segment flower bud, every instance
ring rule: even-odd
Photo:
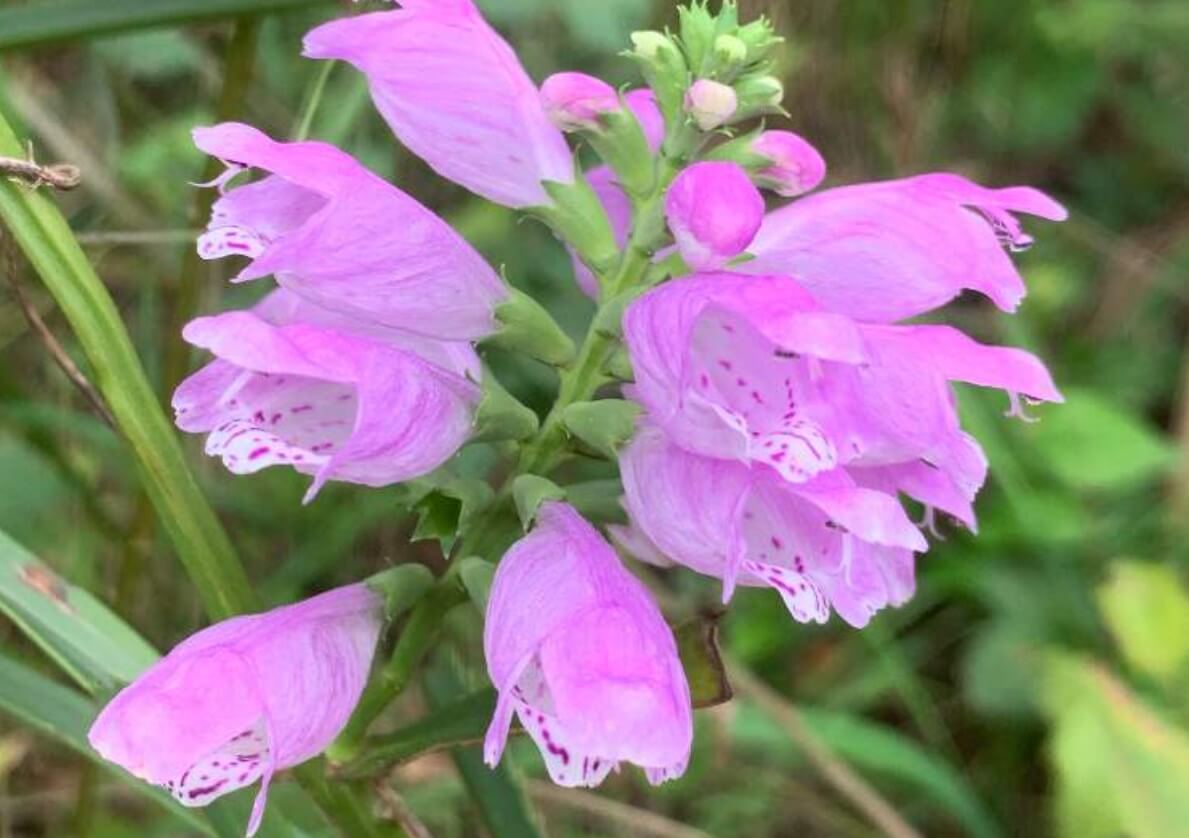
[[[779,79],[770,75],[748,75],[736,82],[734,87],[738,101],[736,121],[746,118],[765,114],[784,113],[781,104],[784,94],[783,86]]]
[[[631,33],[630,37],[637,57],[650,62],[656,60],[661,53],[667,50],[675,49],[670,39],[662,33],[652,30],[645,30]]]
[[[611,86],[599,79],[586,74],[574,72],[561,72],[546,78],[540,89],[541,102],[551,121],[562,131],[597,130],[600,116],[620,109],[620,103],[616,91]]]
[[[667,192],[665,206],[666,216],[682,258],[695,271],[715,270],[743,252],[753,239],[763,219],[765,208],[763,199],[743,168],[732,162],[712,162],[696,163],[680,173]]]
[[[688,84],[689,68],[681,51],[671,38],[657,31],[640,31],[632,33],[631,38],[634,49],[630,55],[638,61],[643,75],[655,94],[657,104],[667,123],[676,124],[681,115],[685,90]]]
[[[751,144],[750,150],[769,161],[769,165],[758,170],[755,174],[758,184],[786,197],[793,197],[814,189],[825,176],[826,164],[822,156],[807,140],[792,132],[775,130],[762,132]]]
[[[684,103],[686,111],[701,130],[708,131],[721,126],[735,114],[738,104],[736,93],[732,87],[707,79],[698,79],[686,92]]]
[[[736,36],[728,34],[721,34],[714,40],[714,53],[720,72],[728,72],[741,66],[747,61],[748,53],[747,45]]]

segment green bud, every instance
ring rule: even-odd
[[[710,57],[716,30],[716,18],[709,10],[708,4],[704,2],[693,2],[689,5],[678,7],[680,39],[690,67],[696,75],[702,75],[706,67],[706,62]]]
[[[631,37],[634,49],[629,55],[636,59],[646,80],[656,96],[658,106],[668,126],[681,125],[684,93],[689,83],[690,71],[682,52],[669,36],[655,31],[632,32]]]
[[[527,531],[531,525],[541,504],[548,501],[564,501],[566,496],[564,490],[546,478],[531,474],[522,474],[513,480],[512,491],[514,504],[523,528]]]
[[[565,408],[562,415],[563,424],[569,433],[594,451],[611,460],[617,459],[619,449],[629,441],[635,433],[636,419],[641,409],[636,403],[618,399],[602,399],[594,401],[573,403]]]
[[[485,442],[527,439],[537,432],[539,425],[537,414],[514,398],[488,369],[484,369],[481,385],[482,395],[476,414],[475,429],[470,441]]]
[[[783,84],[774,76],[765,74],[746,76],[736,82],[735,88],[738,99],[738,107],[734,119],[738,121],[755,116],[769,114],[784,114],[781,104],[784,96]]]
[[[630,355],[626,348],[620,345],[612,354],[607,364],[607,370],[609,374],[619,381],[628,382],[634,381],[634,370],[631,364]]]
[[[775,49],[784,39],[776,34],[769,21],[762,17],[738,28],[734,34],[747,46],[747,63],[755,63],[768,58]]]
[[[619,338],[622,334],[622,322],[627,306],[644,292],[644,288],[633,288],[618,295],[614,298],[603,303],[595,317],[592,327],[597,334],[612,338]]]
[[[746,44],[736,36],[728,34],[716,36],[714,43],[714,54],[716,66],[716,75],[721,78],[732,74],[742,67],[747,61],[748,51]]]
[[[517,289],[511,287],[509,297],[495,308],[495,316],[501,328],[483,342],[514,351],[523,352],[537,359],[556,366],[563,366],[573,359],[575,351],[574,343],[542,306],[531,297]]]

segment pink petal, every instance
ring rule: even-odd
[[[793,132],[775,130],[762,132],[750,146],[750,150],[769,159],[770,165],[756,173],[760,184],[785,197],[794,197],[810,191],[818,186],[825,176],[826,164],[820,153],[806,140]]]
[[[229,190],[216,202],[209,231],[200,239],[199,250],[206,259],[240,254],[253,260],[237,277],[241,282],[273,274],[281,285],[317,305],[364,323],[400,328],[438,338],[475,339],[491,333],[495,327],[493,308],[508,295],[500,278],[475,250],[437,216],[333,146],[318,142],[278,143],[248,125],[227,123],[194,131],[196,145],[214,156],[273,173],[267,179]]]
[[[625,570],[606,541],[568,505],[550,501],[538,510],[535,529],[510,548],[498,567],[488,604],[483,643],[491,679],[502,695],[487,736],[485,752],[489,764],[498,760],[513,709],[536,741],[554,781],[564,785],[598,785],[613,765],[624,759],[649,768],[665,768],[687,759],[692,735],[690,696],[673,635],[646,589]]]
[[[968,287],[986,294],[1003,310],[1013,311],[1026,291],[1022,281],[999,239],[1016,248],[1029,244],[1010,212],[1029,212],[1055,219],[1063,218],[1063,210],[1043,194],[1022,186],[990,191],[956,175],[940,174],[851,186],[816,193],[768,214],[749,250],[757,257],[740,268],[748,273],[792,275],[827,308],[865,321],[888,322],[914,316],[942,305]]]
[[[182,333],[188,341],[212,351],[220,360],[183,382],[173,397],[180,427],[193,432],[209,431],[207,452],[220,455],[231,471],[244,474],[272,464],[286,464],[316,477],[306,498],[310,500],[328,478],[378,487],[430,472],[455,453],[470,433],[479,388],[469,381],[422,359],[419,355],[378,341],[304,323],[273,325],[251,312],[233,312],[192,321]],[[237,368],[240,373],[232,378],[229,367]]]
[[[715,270],[743,252],[751,242],[763,219],[765,208],[763,198],[746,173],[737,163],[711,161],[693,164],[679,173],[666,193],[665,214],[683,259],[695,271]]]
[[[365,685],[381,624],[382,601],[365,586],[355,584],[270,612],[225,620],[188,638],[113,698],[92,725],[88,739],[102,756],[150,782],[167,787],[183,805],[201,806],[235,789],[263,781],[248,833],[253,833],[263,812],[266,786],[273,772],[298,764],[322,751],[343,728]]]
[[[304,53],[307,57],[346,60],[367,75],[375,104],[401,142],[442,175],[493,201],[517,208],[547,204],[550,200],[540,184],[543,180],[567,183],[573,180],[571,152],[539,101],[537,89],[506,42],[483,19],[471,1],[425,2],[405,2],[400,10],[371,13],[335,20],[310,31],[304,39]]]

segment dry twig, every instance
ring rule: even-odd
[[[598,817],[619,828],[618,834],[641,836],[648,835],[657,838],[711,838],[707,832],[678,823],[653,812],[641,809],[589,792],[576,789],[558,787],[549,782],[525,779],[522,786],[535,802],[579,810]]]

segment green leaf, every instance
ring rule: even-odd
[[[1059,834],[1079,838],[1104,838],[1121,834],[1150,838],[1184,834],[1189,815],[1189,733],[1169,723],[1098,663],[1067,655],[1053,655],[1047,669],[1045,703],[1053,728],[1049,754],[1057,772],[1056,819]]]
[[[412,724],[400,728],[390,733],[368,738],[359,757],[336,770],[346,780],[373,776],[395,765],[441,749],[481,742],[494,712],[496,701],[495,689],[486,688],[443,704]]]
[[[128,782],[129,787],[166,809],[189,827],[208,835],[216,834],[198,812],[179,806],[165,791],[136,780],[118,768],[102,759],[90,746],[87,740],[87,732],[99,708],[82,695],[50,680],[0,652],[0,710],[52,740],[64,745],[97,764],[110,773]]]
[[[1108,626],[1128,663],[1139,671],[1166,682],[1173,680],[1189,663],[1189,595],[1183,587],[1176,572],[1169,566],[1121,560],[1113,565],[1111,579],[1098,589],[1098,601]]]
[[[42,0],[0,10],[0,50],[43,45],[78,38],[91,38],[109,34],[153,27],[168,26],[284,11],[317,5],[330,5],[329,0],[150,0],[101,0]]]
[[[67,583],[37,558],[0,531],[0,609],[35,643],[84,689],[93,694],[107,691],[132,680],[155,662],[158,656],[155,650],[122,620],[85,590]]]
[[[138,464],[142,483],[211,617],[221,618],[252,609],[257,598],[224,530],[200,490],[184,458],[173,429],[164,416],[112,298],[83,253],[66,220],[44,190],[29,190],[0,178],[0,216],[64,314],[89,361],[95,382]],[[25,151],[5,120],[0,114],[0,155],[20,157]]]
[[[512,485],[513,500],[519,518],[524,529],[529,529],[541,504],[547,501],[564,501],[566,497],[565,491],[548,479],[532,474],[522,474],[515,478]]]
[[[675,626],[673,630],[677,643],[679,656],[689,684],[692,704],[696,708],[705,708],[728,702],[734,695],[726,673],[718,643],[718,617],[698,617]]]
[[[1173,447],[1137,416],[1087,390],[1073,390],[1066,393],[1067,403],[1045,411],[1043,420],[1028,429],[1041,458],[1058,479],[1074,489],[1123,489],[1158,477],[1172,468],[1175,463]]]
[[[495,838],[537,838],[540,834],[507,760],[490,769],[484,762],[481,748],[477,746],[452,748],[451,756],[458,771],[476,803],[486,827]],[[442,666],[425,672],[424,690],[432,711],[438,711],[457,699],[462,689],[455,674]]]

